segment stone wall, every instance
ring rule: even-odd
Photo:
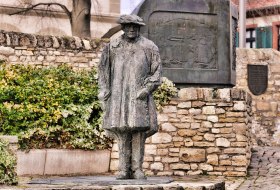
[[[77,37],[66,37],[44,36],[29,34],[10,32],[0,31],[0,60],[5,60],[12,64],[27,64],[36,65],[37,67],[50,66],[50,65],[55,66],[65,63],[70,65],[77,69],[88,69],[98,64],[101,53],[100,51],[105,41],[91,39],[91,40],[81,39]]]
[[[252,95],[252,132],[253,136],[252,141],[260,145],[279,145],[280,143],[280,66],[280,52],[270,49],[237,49],[237,84],[234,90],[226,89],[214,90],[216,89],[182,89],[180,93],[180,98],[173,100],[170,105],[166,105],[162,112],[159,114],[160,132],[147,140],[146,155],[144,166],[148,174],[155,174],[159,175],[170,174],[180,175],[187,174],[203,173],[219,175],[244,175],[248,163],[248,159],[245,164],[244,158],[250,155],[248,151],[250,136],[248,135],[251,125],[247,117],[250,110],[246,107],[246,110],[235,110],[239,107],[249,106],[251,102],[246,98]],[[54,66],[66,63],[72,66],[76,69],[89,69],[98,64],[101,54],[101,49],[107,41],[81,39],[74,37],[65,37],[43,36],[20,33],[0,31],[0,60],[7,60],[7,62],[14,64],[32,64],[38,67],[49,66]],[[269,68],[268,90],[263,94],[259,96],[255,96],[251,94],[247,86],[247,64],[266,64]],[[201,161],[197,162],[187,162],[185,150],[189,150],[195,154],[200,152],[202,156]],[[116,170],[117,159],[116,146],[113,146],[111,169]],[[236,160],[241,160],[242,165],[236,167]],[[228,147],[219,146],[220,141]],[[181,165],[184,169],[178,169]],[[227,151],[238,151],[235,153]]]
[[[253,113],[252,124],[252,130],[254,143],[261,145],[280,145],[280,52],[272,49],[237,49],[237,82],[235,88],[243,89],[252,95],[252,109]],[[260,65],[268,65],[268,87],[265,93],[261,95],[257,96],[253,95],[248,88],[247,79],[247,64]]]
[[[202,174],[232,176],[245,176],[250,160],[251,153],[250,148],[251,106],[251,96],[244,91],[235,89],[214,89],[188,88],[179,91],[179,98],[172,100],[168,105],[164,106],[162,111],[158,114],[159,132],[147,139],[146,143],[144,163],[143,166],[147,175],[191,175]],[[118,158],[117,145],[115,142],[111,156],[111,170],[116,171],[118,164]]]

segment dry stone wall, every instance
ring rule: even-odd
[[[253,140],[255,144],[262,145],[280,145],[280,52],[272,49],[237,49],[237,83],[235,88],[244,90],[251,94],[252,98],[252,109],[253,113],[252,122],[252,128]],[[268,65],[268,86],[266,92],[260,95],[256,96],[251,93],[248,87],[247,78],[247,64],[258,65]]]
[[[34,65],[38,67],[49,66],[56,66],[62,64],[67,64],[71,65],[75,69],[88,69],[93,67],[98,64],[104,42],[100,40],[94,39],[89,40],[87,39],[81,39],[77,37],[66,37],[44,36],[30,34],[11,32],[0,31],[0,60],[5,60],[9,63],[14,64],[27,64]]]
[[[143,166],[147,175],[193,175],[202,174],[232,176],[245,176],[250,160],[251,154],[250,150],[251,106],[251,96],[244,91],[236,89],[220,89],[188,88],[179,91],[179,98],[173,100],[167,105],[163,107],[162,111],[158,114],[159,132],[147,139],[146,143],[144,163]],[[118,154],[117,145],[115,142],[111,155],[111,170],[116,172],[118,164]]]

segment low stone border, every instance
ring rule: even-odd
[[[109,171],[110,156],[110,150],[101,150],[89,151],[81,150],[47,149],[37,150],[30,150],[29,152],[17,151],[17,173],[19,176],[32,175],[77,175],[81,174],[83,175],[98,174],[105,173]]]

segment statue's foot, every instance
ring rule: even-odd
[[[120,171],[117,176],[116,179],[119,180],[131,179],[130,174],[129,176],[129,172],[121,171]]]
[[[136,170],[133,174],[133,178],[136,179],[147,179],[143,171],[141,170]]]

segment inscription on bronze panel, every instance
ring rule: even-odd
[[[248,86],[251,92],[255,95],[260,95],[264,93],[266,91],[268,83],[268,66],[266,65],[249,65],[247,66],[248,72]]]
[[[156,12],[151,15],[149,19],[149,38],[157,44],[160,48],[160,52],[163,65],[166,68],[199,69],[217,69],[217,16],[212,14],[195,14],[191,13],[169,12]]]

